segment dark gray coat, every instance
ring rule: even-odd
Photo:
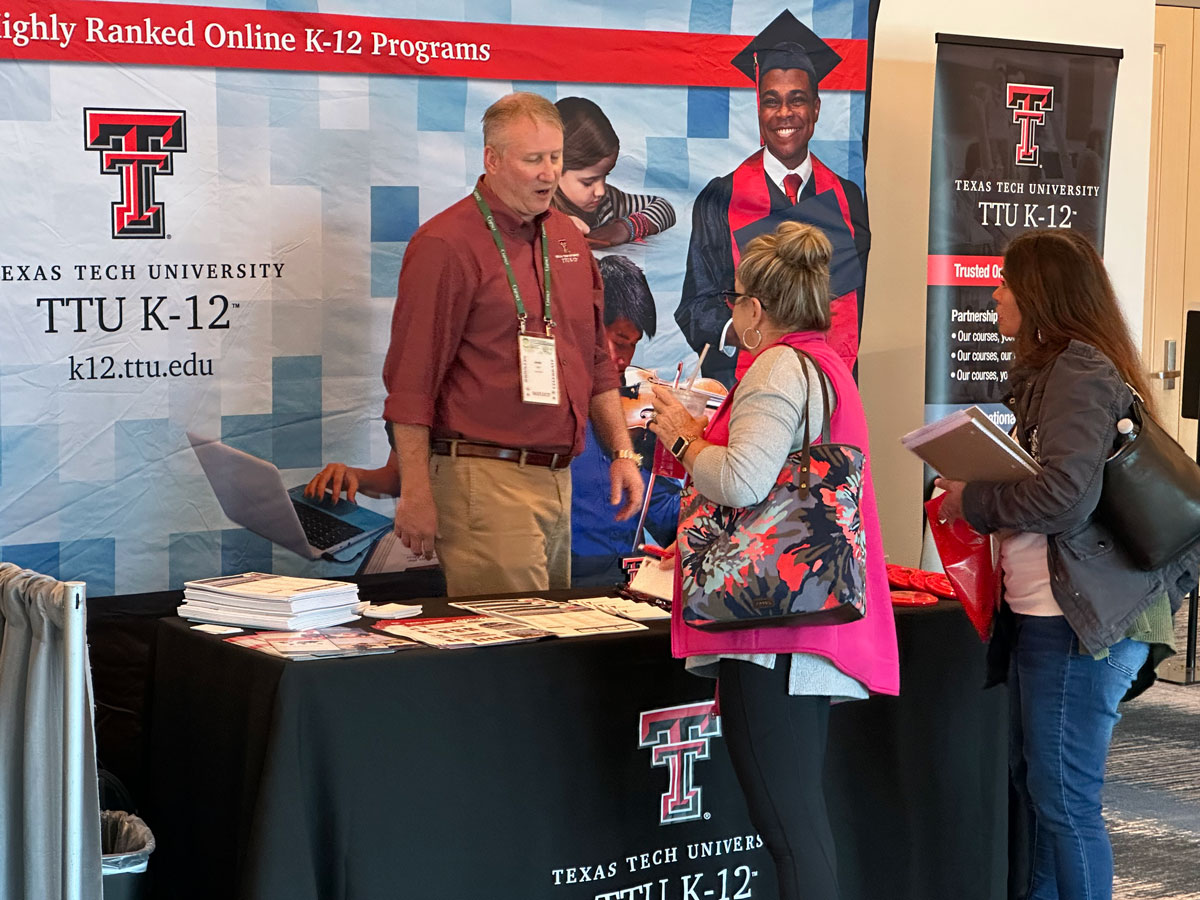
[[[1061,354],[1040,370],[1016,378],[1009,402],[1017,417],[1017,437],[1043,467],[1038,475],[1016,483],[971,483],[963,492],[964,517],[977,530],[985,534],[1004,528],[1047,535],[1048,561],[1053,595],[1085,649],[1094,653],[1122,639],[1137,616],[1166,591],[1175,610],[1186,592],[1195,586],[1200,547],[1194,547],[1159,570],[1146,572],[1134,565],[1109,530],[1092,517],[1101,495],[1104,462],[1113,449],[1116,421],[1130,413],[1133,396],[1109,358],[1088,344],[1073,340]]]

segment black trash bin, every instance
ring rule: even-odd
[[[101,818],[102,881],[104,900],[144,900],[147,887],[145,874],[149,857],[155,846],[155,840],[149,828],[138,816],[122,811],[102,810]]]

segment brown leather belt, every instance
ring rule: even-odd
[[[438,439],[431,441],[431,452],[438,455],[494,459],[513,462],[519,465],[528,465],[558,469],[569,467],[572,458],[571,454],[550,453],[453,440]]]

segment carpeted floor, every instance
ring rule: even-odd
[[[1142,696],[1124,705],[1110,752],[1105,797],[1105,811],[1114,850],[1115,872],[1114,900],[1200,900],[1200,685],[1181,686],[1160,681]]]

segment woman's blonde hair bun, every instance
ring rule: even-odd
[[[781,224],[775,233],[777,242],[776,251],[779,257],[786,263],[806,268],[828,266],[832,257],[832,246],[829,240],[821,230],[811,225],[789,221]]]
[[[774,232],[757,236],[748,243],[742,255],[737,271],[745,294],[758,298],[765,312],[776,325],[792,331],[827,330],[831,324],[829,270],[833,247],[827,236],[813,225],[788,220],[779,225]]]

